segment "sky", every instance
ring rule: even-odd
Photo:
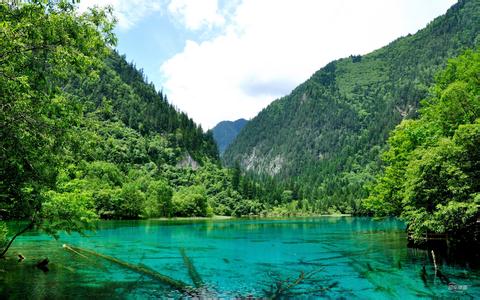
[[[414,33],[445,12],[457,0],[221,0],[83,0],[79,3],[81,12],[92,6],[113,6],[118,23],[115,32],[118,38],[117,49],[146,74],[149,81],[153,82],[156,88],[165,92],[170,102],[180,110],[185,112],[205,129],[210,129],[222,120],[250,119],[274,100],[289,94],[294,88],[309,78],[314,72],[333,60],[351,55],[366,54],[387,44],[399,37]]]

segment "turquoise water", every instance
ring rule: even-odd
[[[0,298],[38,299],[53,299],[94,297],[98,299],[153,299],[161,297],[180,297],[185,295],[152,278],[91,255],[69,251],[61,247],[64,243],[98,252],[145,268],[184,282],[193,288],[192,269],[186,266],[190,260],[202,285],[193,291],[194,295],[216,298],[260,297],[343,298],[347,299],[444,298],[480,298],[480,270],[463,265],[442,265],[436,275],[431,258],[426,251],[407,249],[404,224],[396,220],[374,221],[368,218],[336,217],[321,217],[277,220],[264,219],[244,220],[150,221],[105,221],[100,223],[97,231],[87,233],[88,237],[62,234],[58,242],[47,236],[33,233],[20,237],[11,250],[11,255],[21,252],[27,259],[19,263],[12,258],[0,262]],[[44,273],[32,264],[45,257],[50,258],[49,271]]]

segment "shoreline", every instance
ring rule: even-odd
[[[193,220],[219,220],[242,219],[258,219],[265,218],[263,219],[280,218],[302,218],[313,217],[311,218],[318,217],[353,217],[353,214],[321,214],[317,215],[293,215],[289,216],[275,215],[270,215],[262,216],[258,215],[246,216],[237,217],[233,216],[227,216],[217,215],[210,217],[174,217],[170,218],[164,217],[143,219],[146,220],[172,221]]]
[[[236,217],[228,216],[214,216],[210,217],[178,217],[166,218],[168,217],[153,218],[143,219],[146,220],[154,220],[169,221],[188,220],[224,220],[233,219]]]

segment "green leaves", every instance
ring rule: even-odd
[[[50,191],[45,194],[45,200],[42,205],[40,218],[44,221],[41,225],[41,229],[57,238],[57,232],[61,231],[65,231],[69,233],[73,231],[80,232],[87,229],[93,229],[93,221],[98,219],[97,215],[94,211],[94,205],[92,200],[92,196],[90,192],[81,192],[75,189],[74,191],[61,193]]]
[[[143,213],[144,217],[171,217],[174,209],[172,201],[172,197],[173,191],[171,187],[164,181],[160,180],[157,180],[149,182],[146,194],[146,199],[144,204]]]
[[[3,248],[6,244],[8,242],[7,238],[8,230],[6,225],[5,222],[1,221],[0,221],[0,247]]]
[[[420,239],[426,232],[447,233],[455,235],[459,238],[468,236],[480,213],[478,201],[480,174],[480,121],[479,117],[480,107],[480,51],[469,51],[448,63],[446,69],[437,76],[437,83],[432,89],[432,96],[423,102],[420,119],[413,121],[403,121],[392,133],[388,141],[389,149],[382,155],[386,165],[383,174],[378,177],[369,197],[364,202],[365,207],[379,215],[399,215],[406,221],[415,238]]]
[[[92,68],[101,63],[111,41],[105,37],[111,27],[106,12],[96,11],[78,16],[74,10],[74,6],[66,1],[30,1],[15,5],[0,4],[0,108],[0,180],[8,196],[2,199],[2,207],[8,210],[2,214],[9,218],[35,218],[35,222],[40,223],[47,232],[55,235],[58,230],[79,231],[85,228],[96,218],[91,193],[79,190],[56,191],[57,176],[64,163],[69,162],[75,128],[81,123],[82,108],[64,91],[64,87],[73,75],[80,76],[88,76]]]
[[[195,185],[187,187],[182,187],[177,191],[173,194],[172,200],[174,211],[174,215],[183,217],[188,216],[207,216],[208,208],[206,191],[204,186],[199,185]]]

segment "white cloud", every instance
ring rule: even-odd
[[[97,6],[101,7],[112,6],[114,9],[114,14],[118,22],[118,27],[122,30],[127,30],[139,22],[145,17],[153,13],[161,11],[165,1],[159,0],[82,0],[79,5],[79,11],[86,11],[90,7]]]
[[[169,12],[182,21],[188,30],[197,30],[205,26],[210,28],[214,26],[218,26],[223,25],[225,21],[224,17],[220,14],[217,0],[205,0],[201,1],[197,0],[172,0],[168,6]]]
[[[168,12],[174,19],[179,21],[189,30],[210,29],[216,26],[220,26],[225,23],[225,19],[223,15],[228,13],[228,6],[222,11],[220,11],[217,0],[81,0],[79,6],[81,12],[85,11],[90,7],[97,6],[101,7],[112,6],[114,9],[114,14],[118,21],[118,25],[121,30],[127,30],[149,15],[156,13]],[[237,0],[234,1],[230,0],[230,5],[235,4]]]
[[[226,24],[221,34],[207,41],[201,42],[187,41],[185,49],[161,65],[164,87],[171,101],[205,128],[210,128],[220,121],[242,117],[250,118],[275,99],[286,94],[331,60],[354,54],[365,54],[390,42],[400,36],[415,32],[456,2],[452,0],[368,0],[364,1],[352,0],[319,1],[313,0],[262,0],[245,0],[240,3],[233,15],[222,21],[217,15],[216,5],[204,7],[209,13],[194,10],[187,2],[173,0],[169,9],[184,13],[186,26],[191,29],[197,29],[208,22],[212,24]]]

